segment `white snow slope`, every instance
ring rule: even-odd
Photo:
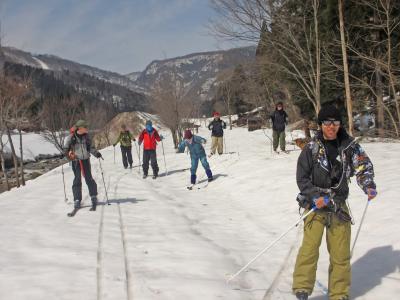
[[[34,161],[37,156],[41,154],[44,155],[52,155],[60,153],[54,145],[49,142],[39,134],[35,133],[23,133],[22,135],[23,147],[23,151],[24,161]],[[17,156],[20,157],[20,143],[18,134],[12,134],[12,139]],[[5,152],[11,153],[11,150],[7,135],[3,135],[2,137],[5,148]]]
[[[295,169],[299,150],[289,154],[271,155],[269,142],[261,131],[249,132],[240,128],[225,132],[228,154],[211,157],[209,161],[216,179],[205,188],[187,191],[190,162],[188,154],[175,154],[171,139],[166,130],[165,147],[168,175],[154,180],[149,177],[143,181],[136,166],[132,171],[123,169],[118,148],[116,152],[117,161],[114,165],[112,147],[104,150],[102,165],[111,205],[101,205],[95,213],[83,207],[73,219],[66,216],[73,206],[64,202],[61,167],[27,183],[27,187],[0,194],[0,299],[22,300],[65,299],[123,299],[202,300],[225,299],[294,299],[290,289],[294,261],[301,236],[301,227],[293,230],[230,284],[226,283],[227,275],[235,272],[267,245],[294,224],[299,217],[295,198],[298,191],[295,181]],[[400,213],[399,188],[400,144],[363,144],[375,165],[379,195],[370,205],[352,260],[353,266],[352,299],[396,299],[400,293]],[[357,225],[352,227],[354,233],[357,228],[367,199],[352,180],[350,201]],[[317,277],[325,285],[327,280],[328,260],[325,242],[322,243]],[[92,158],[94,176],[98,186],[100,199],[104,202],[105,192],[98,160]],[[72,200],[71,186],[73,177],[70,167],[66,166],[67,197]],[[162,176],[165,170],[161,147],[158,149],[158,160]],[[310,299],[327,299],[317,287]],[[83,185],[85,206],[90,204],[85,183]],[[204,170],[199,166],[198,173],[199,181],[205,181]],[[203,128],[199,134],[208,137],[210,133]],[[138,159],[134,151],[135,165]]]

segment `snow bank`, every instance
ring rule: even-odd
[[[136,166],[132,171],[123,169],[118,151],[115,165],[113,147],[102,150],[105,160],[101,161],[111,206],[100,206],[96,213],[84,208],[73,218],[67,218],[66,213],[73,208],[64,202],[61,168],[56,169],[28,183],[26,187],[0,194],[0,230],[2,238],[0,245],[0,298],[17,300],[22,299],[127,299],[127,293],[133,299],[191,300],[244,299],[293,299],[290,288],[294,260],[301,235],[301,228],[294,230],[230,284],[226,283],[227,275],[235,272],[298,219],[298,209],[295,199],[298,190],[295,181],[295,170],[299,150],[294,150],[289,154],[271,155],[269,141],[260,130],[251,132],[243,128],[236,128],[231,131],[225,131],[227,154],[211,157],[209,161],[216,180],[203,189],[188,191],[190,159],[188,154],[175,154],[169,132],[163,131],[168,177],[165,173],[162,151],[158,150],[158,161],[161,171],[158,180],[142,179]],[[364,144],[374,164],[379,195],[371,204],[353,256],[353,276],[352,299],[396,299],[400,293],[399,276],[400,258],[399,217],[400,213],[399,186],[400,144]],[[358,225],[367,198],[353,181],[351,185],[350,203]],[[328,258],[324,241],[321,249],[318,277],[325,285],[328,271]],[[92,159],[94,176],[98,185],[100,201],[106,198],[98,159]],[[70,166],[64,165],[68,200],[72,200],[71,187],[73,177]],[[204,171],[200,165],[197,173],[200,183],[206,179]],[[87,188],[83,184],[84,204],[90,204]],[[317,287],[312,299],[326,299]],[[202,126],[200,134],[209,139],[209,131]],[[134,151],[134,165],[138,164],[137,155]]]

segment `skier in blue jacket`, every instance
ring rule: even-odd
[[[193,186],[196,182],[196,173],[198,166],[199,159],[206,172],[209,181],[213,181],[213,177],[207,158],[206,153],[202,144],[206,144],[206,139],[192,134],[191,130],[185,130],[184,135],[184,139],[178,146],[178,153],[184,153],[185,148],[188,147],[190,153],[191,159],[191,177],[190,179]]]

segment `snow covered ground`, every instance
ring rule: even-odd
[[[241,128],[226,132],[227,154],[211,157],[209,161],[216,180],[205,188],[189,191],[184,187],[188,184],[190,163],[188,154],[175,154],[170,135],[164,131],[168,176],[165,176],[164,164],[161,146],[157,152],[161,176],[157,180],[141,178],[138,166],[131,170],[123,170],[118,147],[116,152],[117,164],[113,163],[113,147],[102,150],[105,159],[102,164],[111,205],[101,205],[95,213],[84,207],[73,219],[66,216],[73,206],[64,202],[61,168],[57,168],[34,180],[27,182],[27,187],[0,194],[0,299],[26,300],[59,299],[139,299],[185,300],[244,299],[295,299],[290,290],[293,263],[301,237],[301,228],[295,229],[235,280],[226,284],[227,275],[234,273],[299,218],[296,197],[295,169],[299,150],[293,151],[289,154],[271,155],[269,141],[260,130],[251,132]],[[353,276],[352,299],[396,299],[400,293],[400,213],[399,188],[400,144],[369,143],[364,145],[375,166],[379,196],[370,205],[353,257]],[[367,198],[352,180],[350,201],[357,225],[352,228],[355,233]],[[325,285],[327,280],[328,259],[325,245],[323,242],[317,278]],[[99,188],[99,197],[104,203],[105,195],[99,162],[93,158],[93,172]],[[65,166],[68,200],[72,200],[71,186],[73,177],[70,167]],[[327,299],[317,287],[311,299]],[[198,172],[199,182],[205,181],[204,171],[200,165]],[[85,184],[83,185],[85,206],[90,204]],[[209,132],[202,127],[200,134],[208,138]],[[134,151],[134,166],[139,163]]]
[[[51,155],[60,153],[55,146],[43,138],[40,134],[34,133],[23,133],[22,135],[23,147],[23,151],[24,161],[33,160],[40,154],[47,154]],[[19,147],[20,144],[19,139],[20,138],[18,134],[12,134],[12,140],[18,157],[20,156],[19,153],[20,152]],[[5,152],[11,153],[11,149],[9,144],[7,135],[3,135],[2,138],[5,145]]]

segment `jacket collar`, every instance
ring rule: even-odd
[[[354,140],[354,138],[349,135],[348,134],[345,128],[341,127],[340,126],[337,136],[337,138],[339,146],[339,150],[340,152],[344,149],[348,147]],[[316,139],[317,139],[322,143],[324,139],[323,136],[322,130],[319,130],[316,135]]]

